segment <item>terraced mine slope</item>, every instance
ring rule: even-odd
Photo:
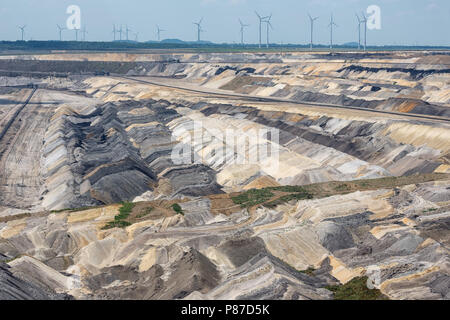
[[[450,228],[450,56],[446,53],[394,53],[352,54],[148,54],[64,54],[0,57],[0,283],[0,299],[331,299],[335,298],[450,299],[449,252]],[[225,135],[228,129],[247,139],[244,148],[235,148]],[[357,285],[368,291],[366,296],[345,295]],[[260,157],[261,146],[268,144],[277,152]]]

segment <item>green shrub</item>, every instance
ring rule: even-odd
[[[389,300],[386,296],[382,294],[380,290],[376,289],[369,289],[367,286],[368,277],[356,277],[344,285],[330,286],[325,287],[334,293],[334,299],[337,300]]]
[[[184,215],[184,213],[181,207],[178,203],[176,203],[172,205],[172,209],[178,214]]]

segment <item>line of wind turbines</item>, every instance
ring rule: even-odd
[[[114,41],[124,41],[122,40],[130,41],[130,34],[134,35],[134,41],[138,41],[139,32],[132,32],[133,30],[128,27],[128,25],[123,26],[123,25],[118,26],[114,23],[112,32],[114,36],[113,37]],[[75,32],[75,41],[85,41],[88,33],[85,25],[82,29],[76,28],[72,30]],[[59,37],[59,41],[63,41],[63,31],[69,30],[68,29],[57,24],[57,26]],[[162,29],[157,25],[156,26],[157,30],[156,33],[158,41],[160,41],[161,35],[162,32],[167,31]],[[24,42],[24,29],[26,28],[26,24],[25,26],[17,26],[21,31],[21,38]],[[81,32],[82,37],[78,37]]]
[[[356,12],[356,16],[358,23],[358,47],[359,51],[363,47],[365,51],[367,47],[367,24],[368,20],[363,11],[360,17]],[[255,13],[259,22],[259,48],[261,48],[263,44],[262,34],[263,32],[263,24],[266,24],[266,47],[270,47],[270,41],[269,36],[270,30],[274,29],[271,23],[272,14],[265,16],[261,16],[256,10]],[[121,24],[118,28],[114,23],[112,32],[114,41],[131,41],[129,36],[132,31],[126,24],[125,27]],[[320,17],[313,17],[308,12],[308,17],[310,21],[310,49],[313,49],[314,45],[314,24]],[[85,25],[82,29],[74,29],[75,35],[75,40],[79,42],[79,34],[81,33],[80,41],[85,41],[88,33]],[[201,43],[201,34],[207,31],[202,28],[203,17],[197,22],[193,22],[196,28],[197,37],[197,41]],[[338,27],[334,20],[333,14],[331,14],[330,21],[328,27],[330,30],[330,49],[333,49],[333,32],[335,27]],[[241,19],[238,19],[240,26],[240,39],[241,45],[245,45],[245,29],[251,25],[243,23]],[[57,24],[57,27],[59,35],[59,41],[63,41],[63,31],[68,29]],[[165,30],[156,25],[156,36],[158,41],[161,41],[161,34],[167,30]],[[21,32],[21,40],[24,41],[24,36],[26,25],[18,26],[18,27]],[[364,25],[364,43],[361,42],[361,26]],[[134,32],[134,41],[138,41],[139,32]]]
[[[274,29],[271,23],[272,13],[268,16],[262,16],[256,11],[254,12],[258,18],[259,22],[259,48],[263,47],[262,46],[262,40],[263,24],[266,24],[266,47],[268,48],[270,45],[269,32]],[[367,38],[367,18],[363,12],[362,14],[362,19],[357,13],[356,15],[358,22],[358,49],[361,49],[361,25],[363,24],[365,29],[364,38],[364,50],[366,50]],[[339,27],[334,21],[333,13],[331,15],[330,22],[328,26],[330,29],[330,49],[334,48],[333,47],[333,33],[334,27]],[[310,48],[312,49],[314,45],[313,39],[314,33],[314,22],[320,17],[312,17],[309,13],[308,15],[311,25],[311,29]],[[245,29],[251,25],[243,23],[241,19],[238,19],[240,25],[241,45],[245,45],[244,37]],[[201,33],[205,31],[201,25],[203,18],[198,22],[192,22],[197,28],[197,41],[200,42],[201,40]]]
[[[269,32],[273,27],[270,21],[272,17],[272,13],[268,16],[262,16],[257,12],[255,11],[256,16],[258,17],[259,23],[259,48],[263,47],[262,46],[262,34],[263,24],[266,23],[266,47],[270,46],[269,36]],[[367,25],[368,19],[362,11],[361,18],[357,13],[355,14],[357,18],[358,22],[358,49],[360,50],[362,45],[361,42],[361,25],[364,25],[364,51],[367,47]],[[312,17],[308,12],[308,16],[310,21],[310,49],[313,49],[314,45],[314,25],[315,21],[319,19],[319,17]],[[333,14],[331,14],[330,21],[327,28],[330,28],[330,49],[334,48],[333,47],[333,33],[334,27],[338,27],[334,20]],[[241,38],[241,45],[244,45],[244,34],[245,28],[251,26],[243,23],[239,18]]]

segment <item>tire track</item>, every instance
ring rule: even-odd
[[[2,131],[0,133],[0,142],[4,137],[9,129],[16,119],[17,117],[23,110],[28,104],[38,89],[38,87],[36,86],[34,86],[32,91],[25,102],[23,103],[21,107],[19,107],[10,119],[6,124]]]

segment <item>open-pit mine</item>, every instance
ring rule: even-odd
[[[295,299],[450,299],[450,53],[440,52],[232,53],[148,52],[128,53],[60,52],[0,56],[0,299]],[[241,149],[226,139],[226,132],[235,132],[246,141]],[[271,150],[261,157],[261,147],[269,145]],[[355,295],[346,294],[353,287]]]

